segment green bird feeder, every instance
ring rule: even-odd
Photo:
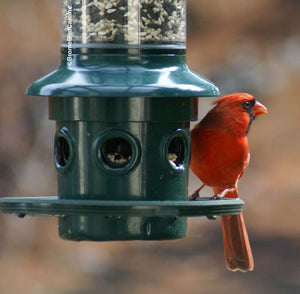
[[[4,198],[0,199],[0,207],[3,213],[15,213],[19,215],[56,215],[59,220],[59,235],[65,240],[157,240],[183,238],[187,233],[187,216],[208,216],[241,213],[243,202],[239,200],[214,200],[203,199],[191,202],[187,200],[188,174],[190,154],[189,122],[197,119],[197,97],[207,97],[220,95],[217,87],[207,80],[190,71],[186,64],[186,17],[185,0],[84,0],[62,0],[62,26],[61,63],[57,69],[29,86],[27,95],[49,96],[49,118],[56,121],[57,130],[54,139],[54,160],[57,171],[58,185],[58,197]]]

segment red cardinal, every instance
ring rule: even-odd
[[[254,99],[252,95],[245,93],[237,93],[225,96],[218,99],[213,103],[215,105],[200,122],[191,131],[192,150],[191,159],[191,168],[197,177],[202,181],[203,185],[191,195],[189,199],[192,200],[199,196],[199,191],[205,186],[209,186],[213,188],[215,195],[220,197],[237,198],[238,194],[237,184],[239,179],[243,174],[249,162],[248,144],[247,135],[250,126],[255,117],[267,112],[267,108]],[[239,270],[243,272],[254,269],[254,262],[247,232],[242,214],[238,215],[221,216],[221,222],[223,237],[225,258],[228,269],[234,271]]]

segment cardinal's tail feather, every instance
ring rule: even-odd
[[[238,215],[228,215],[220,217],[223,236],[224,250],[225,258],[228,270],[235,271],[239,270],[243,272],[250,271],[254,269],[254,262],[251,248],[248,235],[243,216],[242,213]],[[236,184],[233,189],[229,189],[226,193],[225,198],[238,198],[238,190]],[[215,195],[225,190],[221,188],[213,188]]]
[[[224,247],[224,251],[227,268],[232,271],[236,271],[239,270],[243,272],[250,271],[254,269],[254,262],[250,244],[244,220],[243,215],[239,214],[240,215],[235,215],[221,216],[221,222],[223,237]]]

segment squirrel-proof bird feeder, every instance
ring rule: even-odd
[[[1,198],[0,205],[2,212],[23,215],[56,215],[59,220],[59,235],[65,240],[156,240],[181,238],[186,235],[188,216],[209,216],[241,213],[243,202],[239,199],[210,200],[206,198],[191,202],[187,200],[188,174],[190,154],[189,122],[197,119],[197,97],[219,96],[219,90],[209,81],[190,71],[186,64],[186,12],[184,0],[84,0],[62,0],[62,30],[61,63],[57,69],[29,86],[27,95],[49,96],[49,118],[56,121],[56,132],[54,138],[54,159],[58,181],[58,197],[23,197]]]

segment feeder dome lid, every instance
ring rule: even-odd
[[[27,95],[40,96],[77,97],[207,97],[219,95],[219,90],[213,83],[191,71],[186,64],[185,59],[185,55],[179,54],[140,54],[136,55],[128,54],[72,54],[72,64],[68,65],[67,54],[63,54],[61,64],[57,69],[30,85],[27,90]]]

